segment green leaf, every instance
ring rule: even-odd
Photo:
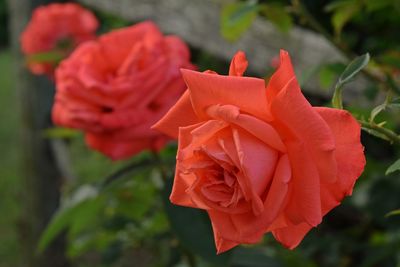
[[[56,51],[48,51],[50,52],[37,53],[30,55],[27,58],[28,63],[58,63],[66,56],[61,53]]]
[[[182,246],[191,253],[195,255],[198,255],[208,262],[220,266],[228,266],[228,262],[232,253],[226,252],[220,255],[216,255],[216,250],[211,226],[210,221],[206,213],[202,210],[178,206],[172,205],[169,200],[169,196],[172,186],[172,179],[169,179],[166,183],[163,193],[164,207],[172,230],[178,238]]]
[[[376,106],[371,112],[370,118],[370,122],[373,122],[376,116],[381,112],[387,109],[390,109],[400,107],[400,104],[398,103],[391,103],[392,99],[392,94],[390,93],[388,93],[383,104]]]
[[[81,227],[82,223],[80,216],[84,215],[92,210],[96,204],[95,202],[97,199],[98,193],[97,189],[92,186],[84,185],[79,188],[69,200],[68,198],[65,202],[54,215],[50,222],[41,236],[38,245],[38,251],[40,252],[44,251],[49,244],[53,240],[76,219],[78,219],[78,225],[75,225],[75,229]]]
[[[374,108],[371,112],[370,119],[371,122],[373,122],[375,118],[378,114],[386,109],[387,105],[386,103],[379,105]]]
[[[364,127],[362,127],[362,131],[363,130],[369,134],[384,140],[391,142],[391,140],[387,137],[379,132],[373,129],[368,128]]]
[[[156,195],[156,190],[154,185],[151,181],[143,179],[143,177],[136,175],[135,179],[131,179],[127,182],[118,187],[113,190],[113,194],[118,201],[118,204],[116,212],[134,220],[138,220],[142,219],[147,212],[151,209],[155,199]],[[145,178],[148,178],[147,174]]]
[[[394,210],[386,214],[385,217],[395,216],[396,215],[400,215],[400,209],[396,209],[398,210]]]
[[[286,33],[287,32],[291,29],[293,24],[292,19],[292,18],[285,9],[285,7],[279,4],[265,4],[261,6],[261,10],[268,20],[269,20],[281,31]]]
[[[248,1],[244,2],[232,3],[223,7],[221,17],[221,32],[223,37],[230,41],[234,41],[238,39],[251,25],[254,20],[258,14],[259,8],[256,1]]]
[[[74,129],[59,127],[53,127],[51,128],[45,129],[43,132],[43,136],[47,138],[74,138],[78,136],[79,136],[80,132]]]
[[[352,80],[356,74],[358,74],[368,63],[370,59],[369,53],[367,53],[363,55],[356,58],[348,64],[346,68],[340,76],[335,86],[335,89],[334,94],[332,100],[333,107],[341,109],[343,109],[342,98],[342,89],[344,85]]]
[[[365,67],[368,63],[370,59],[370,57],[369,52],[365,54],[360,56],[354,59],[346,68],[340,76],[339,79],[339,83],[344,84],[348,82]]]
[[[399,159],[393,163],[386,171],[385,174],[388,175],[396,171],[400,170],[400,159]]]
[[[380,1],[374,0],[364,0],[365,5],[368,12],[378,11],[379,10],[390,6],[393,2],[393,0],[378,0]]]
[[[348,0],[344,1],[337,1],[325,7],[325,10],[329,12],[334,12],[332,16],[331,20],[335,33],[336,37],[340,35],[342,30],[346,23],[347,23],[352,19],[354,15],[360,11],[362,7],[362,3],[359,2],[361,1],[355,0]]]

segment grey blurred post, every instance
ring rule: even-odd
[[[59,204],[60,194],[60,188],[62,184],[62,176],[49,141],[43,138],[42,131],[51,125],[50,116],[51,105],[54,93],[54,85],[46,77],[36,77],[30,74],[24,66],[24,59],[20,52],[19,38],[20,34],[26,25],[34,8],[39,5],[54,2],[47,0],[8,0],[8,4],[10,19],[10,32],[11,42],[14,58],[15,81],[18,98],[20,118],[19,136],[20,140],[20,147],[16,148],[21,152],[21,171],[23,188],[21,188],[21,198],[23,209],[19,226],[21,246],[21,256],[22,266],[33,267],[59,267],[70,266],[65,256],[65,242],[62,236],[53,242],[45,252],[39,255],[36,252],[36,245],[41,233]]]

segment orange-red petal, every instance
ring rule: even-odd
[[[243,76],[244,73],[248,66],[248,62],[246,58],[245,53],[242,51],[238,51],[234,56],[231,61],[230,65],[229,74],[231,76]]]
[[[336,144],[336,149],[335,153],[338,166],[337,180],[334,184],[328,183],[323,183],[321,189],[322,208],[323,214],[325,214],[338,204],[346,195],[351,195],[354,184],[363,171],[365,164],[364,150],[360,140],[361,129],[359,124],[348,111],[320,107],[318,108],[314,108],[327,123],[332,131]]]
[[[271,108],[271,113],[276,120],[287,128],[293,136],[305,145],[311,156],[311,160],[316,164],[320,177],[327,182],[334,182],[336,178],[336,174],[337,166],[334,152],[335,148],[335,143],[331,131],[326,123],[312,107],[302,94],[296,80],[293,76],[273,99],[268,99],[272,101]],[[290,64],[290,61],[281,62],[280,68],[289,68],[284,64]],[[280,81],[282,85],[285,81]],[[274,81],[277,83],[278,79]]]
[[[179,131],[179,127],[184,127],[195,124],[200,122],[193,110],[192,105],[190,99],[189,91],[186,91],[178,101],[168,112],[165,116],[154,125],[153,124],[152,128],[164,133],[174,138],[178,138]]]
[[[182,69],[182,74],[188,88],[194,110],[200,119],[209,119],[206,110],[209,106],[219,104],[232,105],[238,107],[242,112],[246,112],[264,120],[268,116],[266,107],[267,103],[265,92],[265,83],[263,79],[248,77],[225,76],[207,73],[203,73]]]
[[[272,232],[275,238],[276,239],[282,244],[286,247],[290,249],[293,249],[298,246],[306,234],[313,228],[306,223],[301,223],[301,224],[289,226],[284,228],[277,229]]]

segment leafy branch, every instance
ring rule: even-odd
[[[400,136],[393,131],[382,126],[384,125],[380,124],[377,124],[373,122],[368,122],[364,120],[358,120],[364,130],[369,133],[373,135],[375,135],[388,141],[392,143],[399,144],[400,144]]]
[[[314,30],[321,34],[328,40],[348,58],[352,58],[356,56],[353,52],[348,49],[347,45],[342,42],[339,38],[337,38],[318,22],[318,21],[308,10],[303,3],[299,0],[292,0],[292,4],[293,12],[297,14],[300,18]],[[366,76],[369,79],[378,83],[382,85],[383,90],[388,92],[393,91],[399,94],[400,91],[397,85],[393,82],[391,78],[386,75],[384,71],[377,68],[371,69],[365,67],[362,71]]]

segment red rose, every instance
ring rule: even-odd
[[[155,24],[151,22],[143,22],[130,27],[117,30],[102,36],[96,41],[87,42],[78,47],[69,58],[63,61],[57,69],[56,74],[56,93],[53,111],[53,119],[56,124],[63,126],[81,129],[85,132],[87,144],[92,148],[100,151],[113,159],[120,159],[128,157],[145,149],[160,150],[169,138],[149,128],[162,117],[183,93],[186,87],[179,71],[181,67],[191,69],[195,68],[189,61],[190,53],[186,44],[176,36],[163,36]]]
[[[70,3],[62,4],[56,3],[39,7],[35,9],[31,19],[21,36],[21,44],[23,53],[28,56],[28,65],[31,71],[36,74],[46,74],[51,76],[58,61],[67,56],[78,44],[95,38],[95,32],[98,27],[98,21],[91,11],[85,9],[78,4]],[[35,58],[35,54],[41,54],[46,53],[40,57]]]
[[[175,180],[170,199],[175,204],[207,210],[212,223],[218,254],[242,243],[252,244],[259,241],[264,233],[271,232],[279,242],[291,249],[295,248],[310,229],[318,225],[325,214],[338,205],[345,196],[351,194],[355,181],[362,173],[365,163],[363,148],[360,142],[360,125],[347,111],[321,107],[312,107],[302,95],[294,73],[288,53],[281,50],[279,67],[271,78],[266,88],[264,80],[250,77],[241,77],[248,65],[243,53],[239,52],[232,60],[228,76],[181,70],[188,89],[172,109],[153,127],[179,140]]]

